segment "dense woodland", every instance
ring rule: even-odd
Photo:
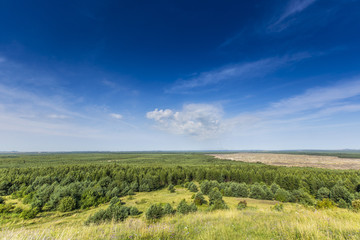
[[[307,168],[269,166],[262,164],[256,164],[219,160],[200,154],[130,154],[133,163],[124,155],[105,155],[97,164],[94,159],[89,162],[82,160],[81,164],[67,160],[65,155],[56,156],[62,158],[69,164],[42,167],[34,161],[31,167],[22,168],[6,167],[0,169],[0,197],[9,195],[31,205],[31,209],[23,214],[23,218],[30,218],[40,211],[70,211],[76,209],[85,209],[105,203],[122,196],[133,195],[137,192],[149,192],[164,188],[172,189],[177,185],[185,186],[192,192],[206,195],[217,194],[214,190],[220,192],[222,196],[247,197],[258,199],[277,200],[283,202],[295,202],[307,205],[315,205],[317,200],[329,199],[340,207],[349,208],[354,200],[360,198],[360,172],[352,170],[345,171]],[[2,203],[1,211],[6,213],[6,204]],[[119,211],[126,211],[130,214],[130,209],[119,208]],[[109,156],[113,159],[123,159],[119,161],[109,161]],[[72,154],[70,159],[76,159]],[[49,159],[55,157],[50,155]]]

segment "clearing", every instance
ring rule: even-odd
[[[360,158],[341,158],[334,156],[323,156],[309,155],[287,154],[261,153],[233,153],[229,154],[209,154],[219,159],[225,159],[237,161],[248,162],[254,163],[259,162],[269,165],[284,166],[309,167],[321,168],[334,169],[341,169],[339,170],[351,169],[360,170]]]

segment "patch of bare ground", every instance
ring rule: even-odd
[[[209,154],[219,159],[227,159],[236,161],[249,162],[253,163],[260,162],[268,165],[285,166],[308,167],[322,168],[333,169],[341,169],[339,170],[353,169],[360,170],[360,159],[348,158],[341,158],[333,156],[324,156],[302,155],[284,154],[262,153],[233,153],[231,154]]]

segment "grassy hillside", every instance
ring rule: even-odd
[[[301,205],[286,203],[282,212],[272,209],[276,201],[245,199],[248,203],[248,208],[241,210],[236,209],[237,202],[244,199],[229,197],[223,198],[230,209],[228,210],[207,211],[207,206],[200,207],[198,212],[185,215],[177,214],[165,217],[155,222],[150,222],[145,219],[144,214],[137,217],[132,217],[120,223],[111,222],[98,225],[84,226],[85,219],[99,209],[108,207],[104,205],[88,210],[79,210],[67,213],[52,212],[42,213],[36,218],[31,220],[20,220],[13,216],[13,221],[2,225],[0,239],[204,239],[329,239],[360,239],[360,214],[344,209],[335,208],[331,210],[316,210],[312,207],[305,207]],[[130,199],[126,197],[122,198],[126,206],[135,206],[144,212],[153,202],[164,203],[169,203],[175,206],[184,198],[190,202],[193,193],[177,185],[175,193],[170,193],[166,189],[147,193],[138,193]]]

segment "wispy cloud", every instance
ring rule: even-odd
[[[146,114],[147,118],[155,121],[158,129],[169,132],[174,134],[191,136],[204,139],[211,138],[216,136],[222,132],[222,109],[218,106],[213,105],[209,104],[188,104],[183,106],[183,109],[180,111],[175,111],[168,109],[156,109]]]
[[[343,81],[335,85],[326,87],[320,87],[307,90],[305,93],[273,103],[271,105],[267,110],[263,112],[263,115],[269,115],[267,116],[278,115],[282,115],[298,113],[303,113],[307,111],[313,110],[323,110],[329,107],[335,107],[339,109],[339,105],[342,106],[347,106],[348,103],[342,102],[352,98],[360,95],[360,80],[348,80],[344,82]]]
[[[343,113],[353,113],[360,112],[360,104],[357,103],[360,96],[360,82],[359,78],[340,80],[337,84],[309,89],[303,93],[271,103],[263,109],[244,113],[239,113],[236,117],[226,118],[221,106],[208,104],[190,104],[184,105],[182,110],[178,111],[170,109],[156,109],[146,114],[148,119],[154,120],[158,129],[174,134],[192,136],[203,139],[219,137],[222,133],[241,134],[248,135],[255,132],[264,131],[293,131],[305,126],[308,128],[314,123],[325,122],[333,117]]]
[[[64,115],[55,114],[51,114],[47,116],[50,118],[55,119],[65,119],[70,118],[68,116]]]
[[[137,90],[122,86],[117,83],[116,82],[105,79],[101,81],[102,84],[107,87],[110,88],[113,93],[115,93],[122,92],[131,95],[135,95],[133,96],[139,95],[139,91]]]
[[[115,119],[121,119],[124,117],[120,114],[116,113],[111,113],[110,116]]]
[[[309,53],[298,53],[298,54],[280,57],[273,57],[251,62],[240,63],[231,65],[225,66],[221,68],[206,72],[203,72],[192,78],[184,80],[182,79],[177,81],[167,92],[175,92],[173,93],[185,92],[192,89],[197,88],[203,87],[216,84],[225,81],[235,80],[238,81],[264,76],[273,72],[287,65],[300,60],[307,58],[311,56]]]
[[[287,6],[281,15],[277,19],[276,21],[271,24],[268,28],[268,30],[275,31],[281,31],[287,28],[290,24],[290,18],[303,11],[310,6],[316,2],[318,0],[290,0],[287,5]]]
[[[341,81],[337,84],[329,86],[314,88],[308,90],[301,94],[292,97],[286,98],[270,104],[267,108],[257,111],[244,113],[240,114],[234,118],[226,120],[227,129],[231,129],[236,128],[240,131],[247,131],[257,129],[265,129],[268,131],[275,131],[286,126],[288,130],[299,128],[303,124],[316,121],[320,122],[330,119],[334,116],[344,113],[351,113],[360,112],[360,104],[358,104],[357,99],[360,95],[360,82],[359,78]],[[299,124],[294,127],[293,123]]]

